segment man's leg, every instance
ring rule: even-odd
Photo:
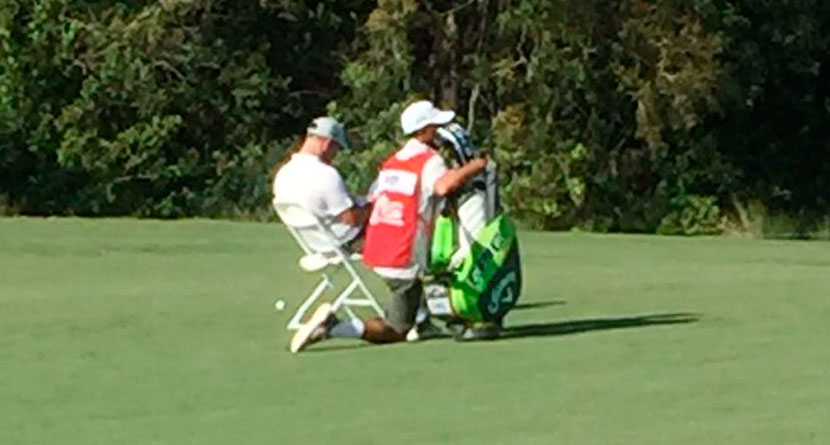
[[[383,279],[392,292],[391,304],[384,319],[376,318],[365,321],[365,331],[362,339],[372,343],[391,343],[405,341],[407,333],[414,326],[418,308],[423,297],[423,286],[420,279]]]
[[[295,353],[310,345],[326,338],[361,338],[371,343],[392,343],[405,341],[407,333],[414,325],[418,308],[422,297],[422,282],[418,278],[409,280],[391,279],[384,280],[392,292],[391,304],[385,319],[373,318],[365,321],[357,320],[338,321],[334,314],[330,303],[326,303],[318,308],[307,325],[297,331],[291,343],[291,351]]]

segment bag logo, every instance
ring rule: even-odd
[[[487,308],[490,314],[496,314],[504,306],[512,304],[514,302],[515,296],[513,292],[513,288],[517,281],[517,276],[515,272],[510,272],[504,276],[500,282],[493,288],[492,296]]]

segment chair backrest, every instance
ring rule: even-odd
[[[339,243],[334,235],[328,227],[314,214],[300,205],[295,203],[281,202],[274,202],[273,207],[284,224],[306,254],[318,253],[323,254],[328,254],[337,253],[340,249]]]

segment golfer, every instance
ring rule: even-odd
[[[437,152],[436,134],[438,128],[451,122],[455,116],[455,112],[439,110],[430,101],[419,101],[408,106],[401,115],[401,124],[404,134],[411,136],[403,146],[384,162],[370,197],[373,209],[367,226],[363,252],[365,263],[381,276],[393,294],[385,319],[375,318],[364,321],[358,320],[339,321],[334,315],[330,303],[321,305],[306,324],[293,337],[290,348],[295,353],[311,344],[330,337],[360,338],[373,343],[387,343],[403,341],[414,324],[417,311],[423,297],[422,273],[426,270],[431,233],[438,201],[459,188],[468,180],[485,169],[487,160],[476,159],[456,169],[448,169],[444,160]]]
[[[321,117],[314,120],[307,129],[307,134],[298,151],[277,171],[273,184],[273,203],[286,202],[298,204],[315,214],[325,224],[329,227],[341,245],[350,250],[357,249],[369,212],[369,208],[365,201],[351,196],[339,172],[330,164],[341,149],[350,149],[345,126],[332,117]]]

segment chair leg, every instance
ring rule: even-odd
[[[349,305],[343,305],[342,308],[352,320],[359,319],[361,318],[353,311]]]
[[[350,300],[353,301],[359,301],[358,305],[371,307],[380,318],[384,317],[384,311],[382,310],[375,297],[369,290],[358,271],[349,261],[343,264],[352,277],[352,285],[360,289],[364,298],[359,300]],[[350,292],[355,290],[353,287]]]
[[[370,305],[379,317],[384,317],[384,312],[378,303],[374,295],[370,292],[365,284],[362,280],[358,279],[357,282],[360,289],[364,295],[365,299],[371,303]]]
[[[351,282],[347,288],[342,291],[335,300],[333,304],[333,310],[335,311],[339,310],[341,306],[346,305],[350,302],[349,297],[354,291],[358,284],[354,281]]]
[[[336,298],[334,305],[334,310],[338,310],[342,307],[351,318],[357,318],[353,311],[349,307],[371,307],[379,317],[383,317],[384,313],[374,297],[359,277],[354,277],[349,286]],[[363,298],[352,298],[352,296],[358,288],[363,292]]]
[[[327,289],[333,287],[333,283],[331,279],[327,274],[323,274],[323,277],[314,289],[313,291],[305,300],[297,310],[294,315],[288,323],[287,328],[289,330],[299,330],[303,325],[302,321],[308,311],[311,307],[323,294]]]
[[[351,307],[369,307],[380,317],[384,317],[384,312],[373,295],[360,277],[352,267],[346,267],[352,276],[352,281],[337,297],[332,303],[334,312],[336,312],[342,309],[350,318],[354,319],[359,318]],[[294,315],[288,323],[287,329],[291,331],[297,330],[303,326],[303,319],[316,301],[329,289],[334,287],[333,281],[327,274],[323,274],[323,278],[297,310]],[[362,296],[357,298],[352,298],[352,295],[359,289]]]

